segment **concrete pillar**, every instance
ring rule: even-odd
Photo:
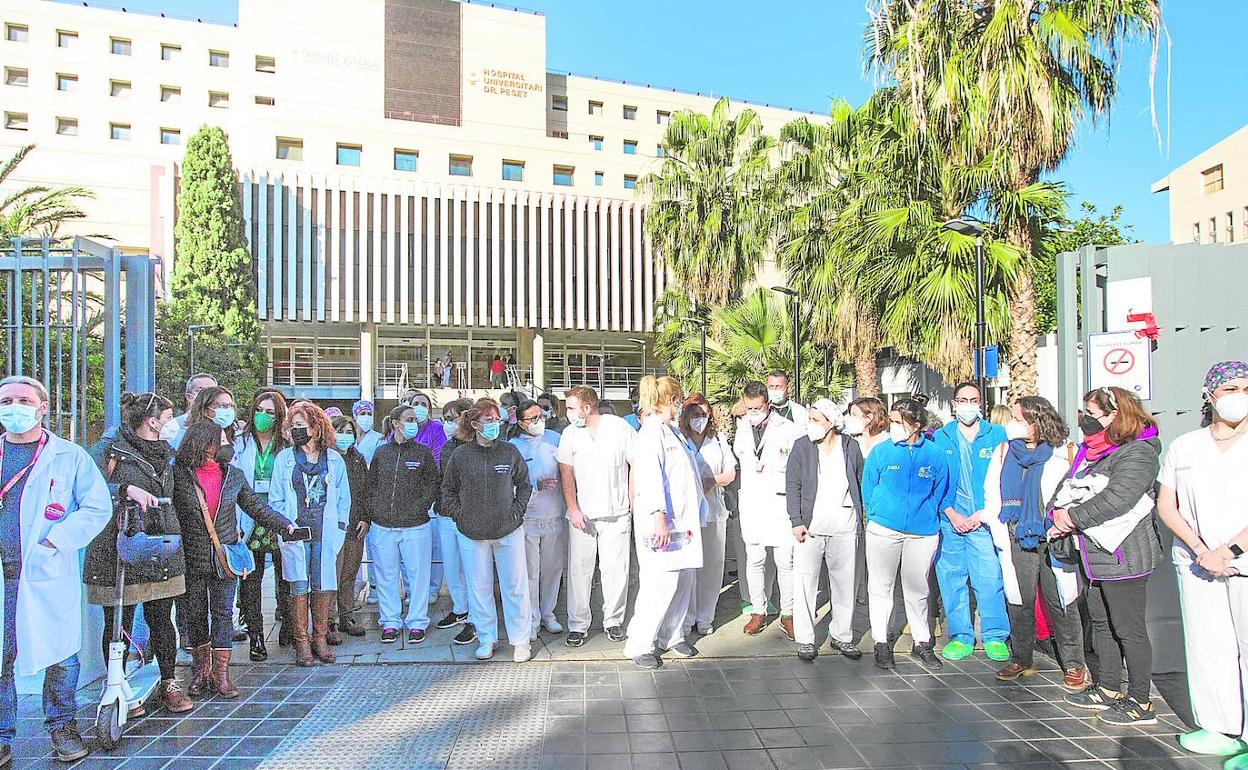
[[[368,322],[360,325],[360,373],[361,399],[375,400],[376,388],[377,348],[377,323]]]
[[[544,334],[539,330],[534,333],[532,344],[532,355],[533,381],[539,392],[544,391],[546,383],[545,379],[544,362]]]

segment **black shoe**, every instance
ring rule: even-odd
[[[426,633],[423,629],[413,628],[408,631],[408,643],[415,644],[422,643],[426,637]]]
[[[279,647],[288,647],[293,643],[292,632],[285,623],[282,623],[279,628],[278,641]]]
[[[261,662],[267,660],[268,654],[266,646],[263,637],[259,635],[254,635],[250,637],[250,660],[254,662]]]
[[[232,638],[233,642],[237,642],[246,641],[249,637],[248,630],[244,627],[236,627],[233,633]]]
[[[843,643],[831,638],[829,640],[829,647],[834,650],[838,651],[841,655],[850,660],[858,660],[862,658],[863,654],[854,642]]]
[[[436,627],[440,629],[448,629],[465,622],[468,616],[467,613],[459,614],[449,611],[446,616],[437,622]]]
[[[620,626],[614,626],[606,629],[606,634],[609,640],[616,642],[621,642],[626,640],[626,635]]]
[[[465,623],[459,634],[454,637],[453,642],[459,645],[467,645],[475,643],[477,639],[475,628],[471,623]]]
[[[1081,692],[1068,694],[1063,698],[1067,704],[1081,709],[1097,711],[1104,711],[1112,708],[1125,697],[1116,692],[1110,693],[1097,685],[1093,685]]]
[[[800,660],[808,662],[815,660],[817,656],[817,650],[814,644],[799,644],[797,650],[797,655]]]
[[[884,643],[875,643],[874,648],[875,664],[878,669],[890,670],[895,668],[895,660],[892,647]]]
[[[1142,703],[1129,696],[1116,701],[1109,709],[1100,711],[1096,716],[1098,720],[1107,724],[1118,726],[1152,725],[1157,723],[1157,712],[1151,703],[1147,702]]]
[[[581,646],[585,643],[586,638],[586,634],[582,632],[570,631],[567,635],[565,639],[566,646],[577,648]]]
[[[912,648],[910,655],[914,660],[930,670],[938,670],[943,669],[943,664],[934,650],[931,642],[920,644],[915,644]]]
[[[661,661],[658,657],[651,653],[647,653],[633,659],[635,664],[640,668],[648,670],[658,669],[661,665]]]
[[[89,751],[78,732],[76,725],[72,722],[62,728],[51,731],[50,735],[53,757],[62,762],[73,762],[86,756]]]
[[[397,628],[384,628],[381,637],[381,643],[389,644],[397,641],[399,634]]]

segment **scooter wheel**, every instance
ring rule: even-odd
[[[122,735],[123,729],[120,723],[120,711],[117,703],[111,703],[102,707],[97,714],[96,727],[97,738],[105,748],[111,749],[117,746]]]

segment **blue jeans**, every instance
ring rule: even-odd
[[[949,639],[974,644],[975,636],[968,585],[974,589],[980,622],[981,636],[984,642],[997,641],[1004,642],[1010,636],[1000,563],[989,531],[986,524],[967,534],[958,534],[944,515],[940,518],[941,538],[935,561],[935,569],[946,614]]]
[[[231,649],[233,645],[233,609],[238,582],[237,578],[217,578],[213,575],[187,573],[185,577],[186,590],[178,604],[179,614],[185,612],[189,641],[192,648],[211,643],[213,649]]]
[[[307,580],[297,581],[290,581],[290,595],[295,596],[301,596],[322,591],[322,574],[321,561],[322,547],[319,531],[314,531],[312,540],[302,543],[305,551],[305,558],[307,566]]]
[[[14,664],[17,652],[16,625],[16,610],[19,579],[4,578],[4,635],[2,668],[0,672],[0,745],[11,746],[16,733],[17,697]],[[76,693],[79,677],[79,661],[76,654],[60,662],[48,667],[45,671],[43,690],[43,707],[49,731],[61,729],[73,721],[76,710]]]

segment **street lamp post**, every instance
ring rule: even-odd
[[[800,403],[801,393],[801,357],[800,348],[801,330],[800,307],[800,295],[798,291],[786,286],[773,286],[770,290],[789,296],[792,300],[791,322],[793,329],[793,353],[794,361],[793,392],[793,399]]]
[[[695,317],[682,317],[682,321],[694,324],[699,327],[700,334],[701,374],[701,393],[705,398],[707,391],[707,352],[706,343],[707,327],[708,323],[706,319]]]
[[[975,341],[975,351],[976,381],[982,398],[987,399],[985,353],[986,337],[983,241],[984,224],[966,217],[945,222],[942,228],[963,235],[975,237],[976,310]]]
[[[212,328],[211,324],[190,324],[187,329],[188,343],[188,362],[189,370],[188,377],[194,376],[196,372],[195,363],[195,333],[202,329]]]
[[[648,341],[641,338],[629,338],[628,341],[638,345],[641,347],[642,355],[642,377],[646,376],[647,352]]]

